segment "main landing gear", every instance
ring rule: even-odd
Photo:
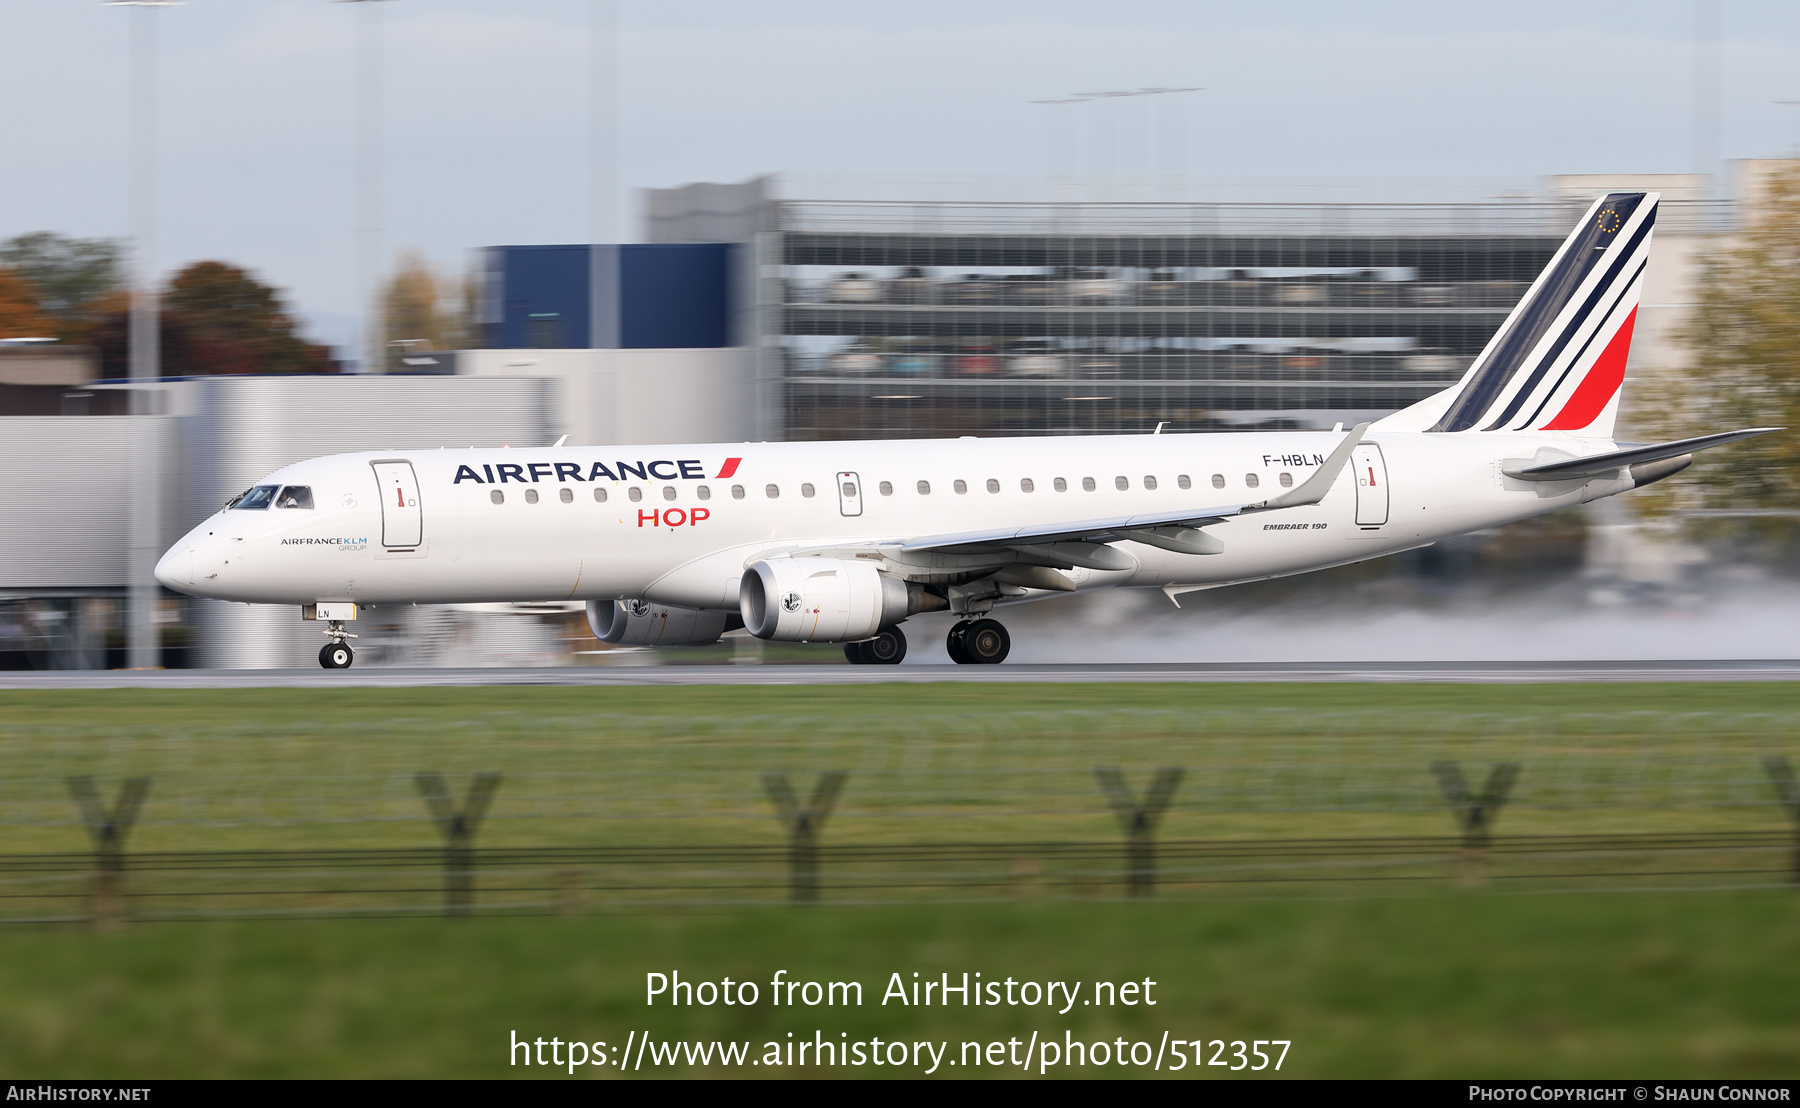
[[[329,629],[325,632],[332,640],[319,652],[319,660],[322,667],[328,669],[347,669],[353,664],[354,652],[345,639],[356,636],[344,631],[342,620],[327,621]]]
[[[946,646],[951,659],[958,664],[998,664],[1006,658],[1010,650],[1010,634],[997,620],[986,618],[958,622],[947,635]]]
[[[898,626],[882,628],[872,639],[857,642],[845,643],[844,650],[847,660],[853,664],[873,664],[898,665],[906,655],[907,641]]]

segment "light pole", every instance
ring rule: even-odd
[[[356,183],[356,234],[353,291],[362,323],[360,340],[361,372],[379,372],[385,369],[379,309],[376,304],[376,284],[382,265],[382,137],[383,92],[381,63],[382,27],[378,0],[336,0],[359,5],[355,67],[357,110],[355,163]]]
[[[590,291],[588,348],[599,349],[605,332],[604,318],[608,305],[603,301],[610,290],[617,296],[604,262],[612,254],[599,248],[618,239],[611,233],[616,210],[616,57],[617,9],[615,0],[590,0],[589,85],[590,98],[589,159],[589,269]]]
[[[156,421],[158,395],[151,387],[160,376],[158,296],[155,271],[156,9],[178,4],[182,0],[107,0],[107,6],[132,7],[131,84],[130,230],[132,242],[129,329],[129,360],[132,464],[127,571],[127,665],[135,670],[159,667],[160,647],[155,617],[160,591],[153,572],[160,554],[161,492],[161,444]]]

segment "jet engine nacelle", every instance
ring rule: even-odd
[[[871,638],[880,628],[898,623],[918,607],[909,604],[909,588],[905,582],[883,574],[871,563],[847,559],[778,557],[755,562],[744,572],[740,592],[740,611],[746,628],[758,638],[785,641],[849,642]]]
[[[686,645],[707,645],[715,642],[731,627],[732,617],[727,612],[707,611],[653,604],[641,600],[617,601],[587,601],[586,612],[590,628],[601,641],[615,645],[669,646]]]

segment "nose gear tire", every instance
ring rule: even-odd
[[[346,669],[350,667],[354,659],[354,652],[348,644],[342,643],[329,643],[319,652],[319,660],[322,667],[328,669]]]

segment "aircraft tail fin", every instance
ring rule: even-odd
[[[1605,195],[1595,202],[1472,365],[1460,384],[1407,410],[1436,420],[1422,430],[1444,433],[1562,431],[1606,439],[1612,435],[1660,197],[1657,193],[1622,192]]]

